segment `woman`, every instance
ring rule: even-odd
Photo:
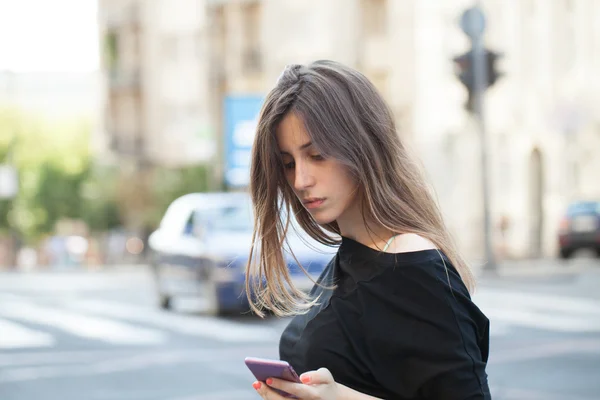
[[[266,99],[261,112],[253,149],[251,172],[251,193],[255,214],[255,228],[246,285],[254,312],[262,316],[262,309],[268,308],[278,315],[296,315],[280,338],[280,354],[301,376],[302,384],[272,379],[252,385],[265,400],[283,399],[274,389],[280,389],[302,399],[491,399],[485,369],[488,355],[489,321],[471,301],[468,288],[473,289],[474,279],[451,239],[430,191],[417,166],[398,136],[391,113],[373,85],[359,72],[333,61],[318,61],[306,66],[296,65],[287,67]],[[308,296],[293,287],[284,261],[285,241],[291,211],[295,215],[301,228],[318,241],[340,247]]]

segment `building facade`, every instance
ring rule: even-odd
[[[484,256],[480,138],[474,119],[463,109],[467,94],[454,74],[452,58],[468,49],[470,44],[458,25],[461,12],[472,4],[466,0],[218,0],[136,1],[141,11],[138,52],[139,91],[128,94],[129,104],[139,101],[139,127],[129,130],[143,133],[147,154],[159,162],[213,160],[218,181],[226,175],[225,100],[237,96],[265,96],[287,64],[326,58],[343,62],[364,72],[384,95],[397,119],[400,135],[418,154],[433,185],[449,225],[463,250],[476,262]],[[600,87],[600,45],[600,3],[594,0],[483,0],[482,5],[487,17],[485,47],[504,54],[499,64],[504,76],[486,92],[485,117],[488,144],[492,226],[495,249],[501,257],[535,257],[556,255],[556,233],[562,212],[571,199],[600,197],[600,122],[598,115]],[[114,115],[136,108],[120,104],[109,92],[106,106]],[[128,2],[102,0],[105,9]],[[203,134],[193,136],[191,127],[202,127]]]
[[[204,1],[194,0],[99,0],[99,22],[102,45],[102,65],[104,73],[104,89],[103,96],[105,141],[100,145],[103,150],[120,158],[128,158],[137,162],[170,166],[182,166],[210,160],[216,151],[210,125],[212,118],[208,112],[209,79],[206,58],[206,22]]]

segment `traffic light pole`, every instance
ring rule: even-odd
[[[483,224],[484,232],[484,240],[486,263],[483,268],[487,271],[494,272],[498,271],[492,242],[492,230],[490,212],[490,199],[488,161],[488,140],[485,123],[484,104],[484,94],[488,78],[485,60],[485,52],[482,34],[471,35],[474,80],[473,96],[474,95],[473,109],[480,136],[480,152],[481,174]],[[469,21],[473,33],[479,28],[476,24],[480,23],[472,16]]]

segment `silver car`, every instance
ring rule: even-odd
[[[241,313],[249,309],[244,287],[245,269],[251,244],[253,218],[251,204],[248,194],[233,192],[229,193],[195,193],[185,195],[175,200],[168,208],[157,230],[150,235],[149,245],[153,253],[152,269],[155,276],[160,308],[172,309],[174,296],[192,296],[203,300],[205,312],[214,315]],[[315,281],[337,250],[316,242],[299,228],[287,236],[288,242],[301,264]],[[294,284],[304,290],[309,290],[313,283],[290,256],[287,261]]]

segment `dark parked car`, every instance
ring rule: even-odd
[[[177,296],[189,296],[204,299],[206,313],[215,315],[238,313],[249,309],[244,287],[245,269],[251,244],[253,218],[249,196],[244,193],[195,193],[183,196],[175,200],[168,208],[158,229],[149,236],[149,245],[153,253],[152,267],[156,280],[160,306],[165,309],[169,309],[173,306],[172,299]],[[315,281],[337,249],[319,244],[298,229],[298,233],[288,234],[288,241],[297,258]],[[288,257],[287,261],[294,284],[302,290],[309,290],[313,283],[297,265],[293,258]]]
[[[568,258],[576,251],[580,249],[590,249],[595,251],[600,257],[600,201],[580,201],[569,204],[566,213],[561,222],[558,238],[559,240],[560,258]]]

